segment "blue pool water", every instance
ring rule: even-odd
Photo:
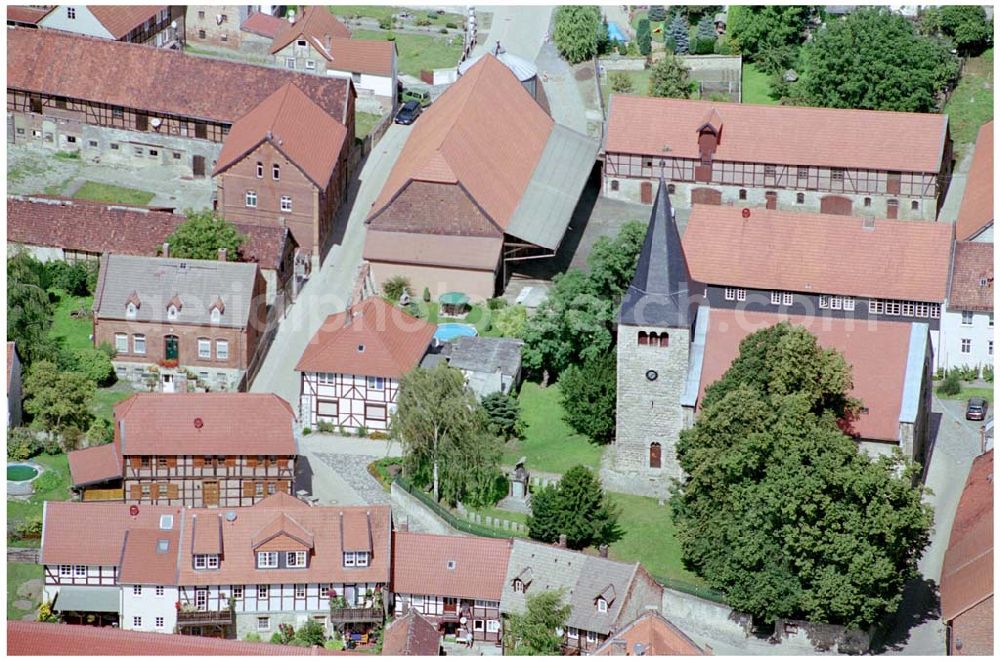
[[[628,39],[617,24],[613,22],[608,22],[608,36],[611,41],[628,42]]]
[[[479,334],[473,326],[467,324],[453,323],[444,323],[438,325],[437,329],[434,335],[435,339],[441,342],[447,342],[462,336],[475,336]]]

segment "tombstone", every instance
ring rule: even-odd
[[[509,483],[509,498],[524,502],[528,494],[529,490],[530,475],[524,465],[527,458],[521,457],[517,462],[514,469],[508,477]]]

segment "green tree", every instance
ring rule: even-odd
[[[52,306],[42,280],[43,266],[26,251],[16,251],[7,261],[7,340],[16,342],[19,355],[26,367],[40,359],[54,359],[56,354],[56,345],[48,335],[52,319]]]
[[[674,54],[667,52],[664,57],[654,64],[651,71],[649,86],[649,95],[655,97],[689,99],[692,91],[692,84],[689,77],[689,71]]]
[[[674,45],[674,52],[677,54],[685,54],[689,52],[689,24],[683,13],[678,11],[674,15],[666,32],[667,38],[671,40]]]
[[[646,224],[638,221],[629,221],[620,228],[618,234],[613,237],[602,236],[595,241],[588,256],[587,261],[590,268],[590,279],[595,289],[601,296],[618,297],[625,291],[634,276],[638,259],[646,234]]]
[[[499,391],[487,395],[482,400],[482,406],[488,418],[490,432],[504,439],[508,439],[521,436],[523,424],[521,418],[520,404],[514,396]]]
[[[644,56],[648,57],[651,53],[652,49],[652,42],[650,20],[647,18],[641,18],[637,26],[636,39],[640,53]]]
[[[659,5],[654,5],[649,7],[648,14],[649,20],[653,22],[662,22],[666,20],[667,16],[667,12],[665,6]]]
[[[599,8],[595,6],[587,6],[568,5],[557,8],[555,15],[555,24],[553,40],[561,55],[572,65],[594,57],[598,51],[598,35],[602,22]]]
[[[812,13],[811,7],[789,5],[747,6],[734,5],[729,7],[727,19],[727,35],[730,45],[750,61],[755,62],[764,55],[778,51],[786,55],[782,61],[772,57],[766,60],[764,73],[772,74],[784,70],[793,64],[798,48],[803,42],[806,25]]]
[[[634,90],[634,86],[631,78],[625,71],[611,71],[608,77],[612,93],[623,94],[631,94]]]
[[[676,453],[686,476],[670,501],[686,565],[726,595],[727,605],[770,623],[782,616],[863,628],[879,622],[898,608],[904,584],[917,573],[916,563],[928,544],[933,511],[922,502],[923,488],[912,487],[917,468],[898,453],[872,461],[842,429],[859,404],[850,398],[851,370],[840,354],[822,349],[807,330],[784,323],[747,336],[730,371],[706,390],[703,407],[693,427],[681,433]]]
[[[170,256],[179,258],[213,260],[218,259],[218,252],[221,247],[227,250],[227,260],[234,261],[239,258],[240,250],[247,239],[235,226],[210,210],[186,210],[187,220],[178,226],[165,240],[170,245]]]
[[[103,445],[113,442],[114,430],[111,422],[104,418],[95,418],[86,434],[88,446],[96,446]]]
[[[97,349],[88,348],[73,350],[77,370],[97,385],[107,385],[113,382],[114,368],[110,358],[106,353]]]
[[[559,380],[565,422],[577,432],[588,437],[593,442],[603,444],[610,443],[614,439],[616,420],[616,404],[617,360],[614,352],[610,352],[587,360],[580,365],[571,365],[560,375]]]
[[[500,336],[512,338],[522,338],[527,320],[527,309],[522,305],[518,304],[492,311],[491,320],[491,328],[497,332]]]
[[[411,294],[411,286],[410,281],[407,277],[400,275],[396,275],[386,280],[382,286],[383,294],[385,298],[394,304],[398,303],[404,293]]]
[[[48,361],[42,360],[33,364],[24,380],[23,386],[25,395],[24,410],[33,416],[32,426],[53,433],[61,434],[67,427],[72,426],[83,430],[88,429],[91,418],[90,405],[96,390],[95,383],[80,373],[59,371],[56,365]]]
[[[714,52],[717,35],[713,17],[709,14],[704,14],[699,20],[697,26],[695,47],[692,51],[696,54],[710,54]]]
[[[983,6],[975,5],[945,5],[935,10],[939,12],[941,31],[953,41],[958,51],[963,55],[978,55],[992,43],[992,22],[988,21]]]
[[[883,8],[869,8],[856,10],[842,20],[830,22],[802,49],[799,81],[793,86],[792,100],[798,104],[837,108],[853,108],[915,112],[933,112],[937,107],[939,93],[954,84],[958,74],[958,61],[941,41],[935,38],[918,35],[908,20]]]
[[[621,539],[622,532],[618,525],[618,512],[607,499],[599,480],[590,469],[578,464],[564,474],[557,486],[548,488],[553,492],[538,491],[532,495],[532,512],[528,519],[529,536],[544,542],[552,542],[562,535],[566,536],[568,548],[580,550],[592,545],[609,544]]]
[[[305,647],[318,646],[322,646],[326,640],[325,630],[323,624],[316,621],[312,620],[307,622],[295,632],[289,643],[293,645]]]
[[[513,655],[560,655],[563,638],[562,633],[571,612],[571,607],[564,602],[562,591],[551,590],[529,595],[526,600],[526,609],[524,613],[513,613],[509,615],[505,635]]]

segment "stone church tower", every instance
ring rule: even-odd
[[[675,446],[686,419],[680,402],[688,377],[690,344],[695,320],[696,308],[689,295],[690,275],[665,184],[661,179],[635,276],[623,299],[618,319],[617,344],[617,433],[612,452],[616,487],[635,493],[665,496],[672,477],[681,478],[682,471],[676,459]]]

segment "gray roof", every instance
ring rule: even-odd
[[[244,263],[108,254],[102,259],[94,306],[97,316],[106,319],[126,319],[126,305],[130,298],[140,301],[135,320],[141,322],[159,322],[179,324],[212,325],[210,310],[217,301],[222,301],[223,310],[217,326],[242,328],[248,324],[258,266],[252,263]],[[168,320],[167,311],[172,301],[179,301],[180,305],[176,319]]]
[[[618,323],[630,325],[676,328],[686,328],[690,326],[694,313],[694,306],[689,294],[690,274],[664,180],[661,178],[645,239],[638,261],[635,275],[623,299]]]
[[[928,349],[929,327],[927,323],[912,323],[909,343],[906,369],[899,421],[903,423],[912,423],[916,421],[920,408],[920,402],[921,389],[925,377],[923,368]]]
[[[560,245],[585,185],[594,166],[599,147],[597,142],[586,136],[561,125],[555,124],[523,195],[506,229],[506,233],[535,245],[555,251]]]
[[[106,612],[117,613],[119,610],[120,588],[116,586],[63,586],[59,590],[52,607],[57,612],[85,611],[90,612]]]
[[[544,544],[515,539],[510,554],[500,606],[502,613],[523,613],[526,607],[526,598],[543,591],[563,589],[563,599],[572,609],[566,626],[607,634],[615,629],[639,565],[628,564]],[[613,591],[615,598],[610,604],[606,613],[597,612],[597,598],[601,596],[610,597]],[[531,578],[524,593],[513,591],[513,581],[517,577]]]
[[[448,358],[449,365],[461,370],[486,373],[498,373],[508,376],[515,376],[520,369],[523,341],[518,339],[476,336],[464,336],[447,343],[442,353]]]

